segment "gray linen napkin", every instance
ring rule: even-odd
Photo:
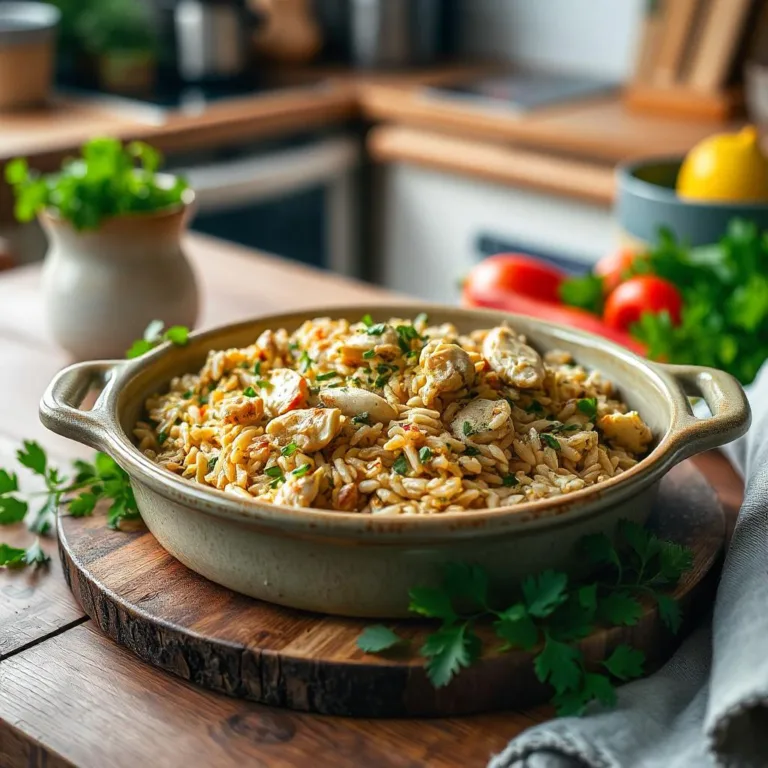
[[[616,709],[609,711],[592,708],[586,717],[557,719],[527,730],[490,761],[489,768],[709,768],[716,765],[731,768],[765,768],[768,764],[768,363],[748,392],[753,410],[753,424],[748,434],[724,450],[746,479],[745,497],[727,555],[712,615],[682,645],[673,658],[655,675],[619,688]]]

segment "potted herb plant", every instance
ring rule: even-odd
[[[155,78],[158,43],[154,25],[147,5],[139,0],[100,0],[79,14],[76,24],[76,33],[84,50],[94,57],[101,87],[106,90],[124,93],[142,92],[151,88]]]
[[[59,172],[44,176],[31,171],[24,159],[15,159],[6,166],[6,178],[15,193],[15,213],[18,220],[29,221],[37,215],[50,241],[43,274],[43,288],[49,324],[57,342],[78,359],[120,357],[153,318],[163,317],[169,325],[193,326],[198,312],[198,295],[194,274],[181,248],[181,236],[194,195],[183,178],[157,173],[161,158],[156,149],[136,141],[125,146],[114,138],[97,138],[86,143],[79,158],[65,160]]]

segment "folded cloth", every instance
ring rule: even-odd
[[[748,390],[753,412],[753,425],[746,436],[723,449],[746,479],[745,495],[724,565],[713,613],[681,646],[672,659],[655,675],[619,688],[616,709],[607,711],[592,707],[585,717],[553,720],[525,731],[489,762],[489,768],[708,768],[722,765],[731,768],[766,768],[768,764],[768,363]]]

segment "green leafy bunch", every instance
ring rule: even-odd
[[[493,598],[486,572],[479,566],[460,563],[446,564],[438,587],[414,587],[410,592],[410,612],[441,622],[419,650],[430,680],[436,688],[447,685],[455,675],[478,659],[484,649],[476,628],[479,622],[492,622],[493,633],[502,641],[499,651],[514,649],[535,650],[534,671],[539,680],[550,685],[554,692],[552,700],[559,714],[580,714],[592,700],[611,706],[615,700],[614,681],[625,681],[642,675],[645,661],[643,652],[621,644],[596,668],[588,667],[581,651],[573,643],[590,635],[599,626],[632,626],[640,620],[643,610],[639,597],[656,601],[662,621],[672,632],[678,632],[682,618],[676,601],[659,590],[673,586],[692,564],[691,551],[675,543],[664,541],[635,522],[621,521],[615,543],[604,534],[586,537],[580,544],[583,555],[594,565],[591,579],[573,583],[566,574],[549,570],[524,579],[514,602],[500,609]],[[368,653],[383,653],[404,642],[390,628],[378,625],[367,628],[358,639],[358,646]]]
[[[27,527],[34,532],[43,535],[50,531],[58,506],[65,506],[73,517],[90,516],[99,500],[110,500],[110,504],[107,515],[109,528],[117,528],[122,520],[138,518],[139,514],[127,474],[106,454],[96,453],[93,463],[78,460],[73,463],[74,477],[70,478],[61,475],[57,469],[51,466],[47,454],[39,444],[33,441],[25,441],[22,448],[17,451],[17,462],[44,480],[45,490],[29,496],[42,496],[42,503],[38,505]],[[26,519],[30,504],[20,496],[17,474],[0,468],[0,525],[9,525],[21,522]]]
[[[78,12],[74,20],[73,27],[76,38],[87,52],[94,54],[122,53],[127,51],[153,53],[158,49],[158,37],[148,5],[136,0],[98,0],[98,2],[90,2],[87,10]]]
[[[630,332],[649,346],[649,357],[675,363],[692,363],[716,367],[728,371],[746,385],[752,381],[768,355],[768,233],[761,232],[753,222],[734,219],[719,244],[694,248],[683,246],[668,229],[661,232],[658,245],[643,258],[637,260],[633,270],[637,273],[651,273],[672,281],[681,292],[684,304],[680,324],[675,327],[667,312],[656,314],[646,313]]]
[[[94,138],[82,146],[81,157],[66,159],[58,173],[42,175],[30,169],[25,159],[19,157],[7,163],[5,177],[15,194],[15,217],[22,222],[31,220],[44,209],[69,222],[78,230],[97,229],[105,219],[125,214],[154,212],[182,204],[189,184],[181,177],[172,177],[171,183],[157,174],[161,161],[161,153],[143,142],[132,142],[124,146],[119,140],[111,138]]]

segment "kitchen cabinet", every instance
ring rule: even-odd
[[[389,163],[379,168],[378,188],[381,202],[377,225],[379,249],[376,258],[376,278],[384,287],[439,302],[454,302],[458,297],[460,279],[488,252],[488,244],[497,242],[509,247],[536,254],[576,271],[583,270],[616,245],[618,233],[608,206],[546,192],[488,182],[407,163]]]

